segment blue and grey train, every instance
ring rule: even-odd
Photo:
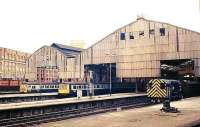
[[[23,83],[21,84],[20,85],[20,93],[45,93],[54,92],[58,92],[59,84],[60,83],[41,83],[43,84],[39,83]]]
[[[89,91],[92,91],[92,94],[95,95],[99,95],[108,93],[109,89],[109,84],[94,84],[90,87],[87,83],[81,83],[79,82],[75,83],[69,82],[71,83],[60,83],[59,85],[58,94],[61,96],[77,96],[77,91],[81,91],[82,95],[83,96],[87,96],[89,95]]]

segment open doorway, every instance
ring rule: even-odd
[[[93,81],[91,82],[96,83],[109,83],[110,81],[110,67],[111,69],[111,81],[113,82],[116,78],[116,63],[107,63],[103,64],[93,64],[85,65],[84,67],[85,73],[89,73],[87,72],[91,71],[93,72],[92,77],[93,77]]]
[[[161,77],[168,78],[172,78],[181,77],[189,75],[194,75],[194,61],[190,59],[179,59],[175,60],[161,60],[160,63],[161,73]]]

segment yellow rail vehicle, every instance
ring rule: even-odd
[[[27,84],[20,84],[20,93],[27,93],[28,91],[28,89]]]
[[[68,95],[70,92],[70,85],[68,84],[59,84],[59,88],[58,91],[59,95]]]
[[[151,79],[147,85],[147,95],[148,97],[153,99],[154,100],[162,100],[168,98],[173,99],[171,100],[181,99],[182,97],[182,93],[181,84],[178,80],[162,79],[152,79],[152,81]]]
[[[148,97],[153,98],[165,98],[167,96],[167,92],[165,88],[166,82],[164,80],[160,79],[153,79],[151,80],[150,80],[148,85],[147,92]]]

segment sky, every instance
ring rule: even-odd
[[[22,51],[32,53],[36,50],[44,45],[49,45],[52,43],[70,44],[70,40],[84,40],[86,47],[88,47],[100,40],[117,29],[127,24],[136,20],[137,15],[142,15],[148,19],[155,20],[168,23],[200,32],[200,0],[0,0],[0,47],[4,47]]]

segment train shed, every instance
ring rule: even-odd
[[[44,47],[35,52],[29,60],[29,66],[42,65],[43,61],[39,60],[39,56],[45,57],[45,62],[50,66],[56,66],[56,63],[60,65],[68,65],[64,68],[60,67],[59,77],[68,81],[81,81],[85,80],[88,73],[92,71],[93,73],[93,83],[109,83],[111,79],[112,83],[123,83],[139,84],[139,88],[144,88],[146,83],[150,79],[160,77],[173,77],[174,75],[183,76],[191,76],[200,77],[200,33],[187,29],[183,28],[167,23],[160,22],[146,19],[142,17],[138,17],[137,20],[118,29],[104,38],[99,41],[88,48],[80,51],[73,56],[73,58],[66,57],[62,57],[61,52],[58,53],[57,57],[53,57],[56,58],[51,60],[50,61],[48,53],[42,53],[44,49],[49,51],[47,52],[52,52],[47,49],[55,49],[56,44],[50,47]],[[27,74],[31,76],[26,78],[34,77],[36,81],[37,79],[36,69],[33,67],[28,67],[27,71],[28,70]],[[63,61],[64,58],[67,61]],[[54,62],[57,60],[58,62]]]

